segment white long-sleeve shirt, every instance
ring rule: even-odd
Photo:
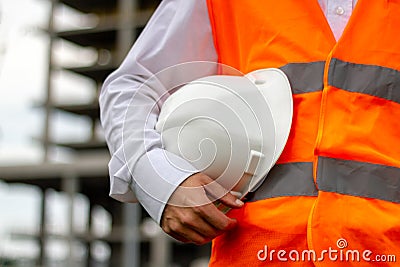
[[[183,159],[164,150],[162,146],[160,136],[154,129],[163,102],[169,94],[168,90],[201,77],[217,74],[216,64],[199,62],[217,62],[217,55],[214,47],[206,0],[163,0],[139,38],[119,68],[108,77],[104,83],[100,96],[101,119],[109,149],[112,155],[109,165],[110,181],[110,196],[118,200],[126,202],[140,202],[152,218],[159,222],[166,202],[180,183],[197,171],[193,166]],[[336,39],[340,38],[355,5],[355,0],[318,0]],[[158,72],[157,79],[147,80]],[[198,62],[193,64],[179,65],[186,62]]]

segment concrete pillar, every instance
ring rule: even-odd
[[[45,119],[43,137],[44,161],[48,161],[49,157],[48,152],[49,152],[50,136],[50,125],[52,106],[52,79],[51,81],[53,66],[53,42],[55,37],[54,24],[54,14],[55,8],[59,0],[49,0],[50,4],[50,11],[48,23],[48,33],[49,37],[48,50],[48,63],[46,87],[45,114]]]
[[[121,63],[124,58],[130,49],[136,37],[135,34],[135,26],[133,22],[136,10],[138,9],[138,5],[137,0],[118,0],[118,25],[116,50],[116,59],[117,63]]]
[[[46,208],[47,210],[46,203],[46,190],[42,188],[42,196],[41,203],[40,218],[39,239],[40,252],[38,261],[38,265],[42,267],[46,266],[45,265],[46,255],[46,240],[47,236],[46,235]]]
[[[79,177],[72,172],[69,172],[64,174],[62,178],[62,190],[67,194],[68,198],[68,208],[67,212],[68,224],[67,240],[69,252],[67,266],[74,266],[75,264],[74,260],[75,256],[73,253],[73,244],[75,240],[74,217],[74,208],[75,198],[79,190],[79,186],[78,181]]]
[[[141,207],[137,204],[123,204],[123,235],[122,260],[122,267],[127,267],[140,266],[140,235],[139,226],[141,214]]]

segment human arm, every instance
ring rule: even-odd
[[[205,1],[193,0],[164,0],[154,15],[120,67],[105,80],[100,96],[101,118],[107,141],[112,157],[109,165],[111,185],[110,195],[120,201],[131,202],[139,201],[144,207],[153,219],[160,223],[165,206],[171,195],[181,183],[198,171],[185,160],[167,152],[163,149],[160,136],[154,129],[161,106],[170,89],[200,77],[216,74],[217,70],[216,62],[217,56],[214,47]],[[210,63],[186,63],[196,61],[207,61]],[[147,80],[157,73],[157,79]]]

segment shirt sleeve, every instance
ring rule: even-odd
[[[205,0],[163,0],[159,6],[133,47],[118,69],[105,80],[101,91],[99,100],[101,113],[101,120],[109,149],[112,155],[109,165],[110,181],[110,196],[124,202],[140,202],[152,218],[159,223],[165,204],[178,185],[197,170],[182,158],[163,149],[160,135],[154,130],[162,104],[171,93],[171,89],[175,89],[192,80],[217,73],[217,57],[213,42],[212,32]]]

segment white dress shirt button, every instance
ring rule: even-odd
[[[335,12],[336,14],[341,16],[342,15],[346,12],[345,11],[343,7],[339,6],[337,8],[336,6]]]

